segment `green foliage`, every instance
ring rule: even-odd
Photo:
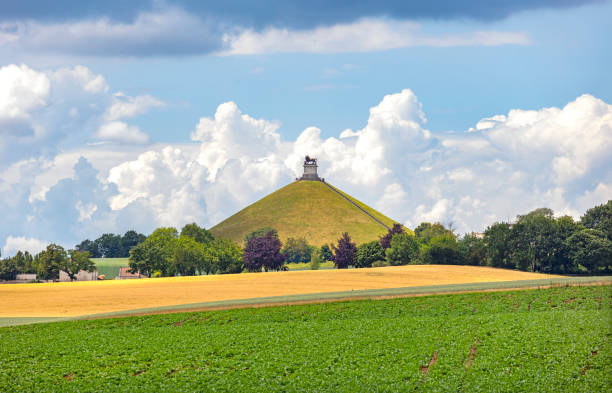
[[[70,257],[64,259],[60,265],[60,269],[67,273],[71,280],[72,281],[76,279],[76,275],[82,270],[92,272],[95,270],[95,266],[94,262],[90,258],[90,253],[86,251],[69,250]]]
[[[77,251],[89,251],[92,258],[114,258],[127,257],[129,256],[129,252],[132,248],[146,239],[147,237],[132,230],[128,230],[123,236],[108,233],[102,235],[97,239],[93,241],[87,239],[75,246]]]
[[[181,236],[176,243],[170,267],[168,273],[171,276],[179,275],[186,276],[196,275],[197,272],[202,272],[206,270],[211,270],[210,267],[206,268],[205,264],[210,261],[207,255],[205,245],[188,236]]]
[[[510,245],[512,252],[512,259],[515,266],[522,270],[537,272],[550,271],[555,259],[555,241],[556,229],[554,219],[547,215],[530,213],[519,220],[511,229]]]
[[[220,274],[239,273],[244,270],[243,257],[243,250],[236,244],[230,240],[224,239],[215,239],[212,244],[211,253],[214,259],[214,271]]]
[[[426,250],[423,256],[424,262],[431,264],[460,265],[464,263],[463,255],[456,240],[455,236],[448,234],[433,237],[430,241]]]
[[[581,217],[581,223],[584,227],[602,232],[608,240],[612,241],[612,200],[609,200],[607,203],[593,207],[586,212],[584,216]]]
[[[311,253],[310,269],[313,270],[318,270],[320,269],[321,261],[319,250],[313,250]]]
[[[0,385],[6,392],[39,392],[52,391],[83,392],[119,391],[140,392],[166,391],[299,392],[612,392],[610,338],[612,293],[607,286],[595,287],[568,287],[523,291],[477,293],[302,305],[153,315],[124,318],[71,321],[0,328],[4,345],[0,346]]]
[[[6,258],[0,260],[0,280],[14,280],[19,272],[19,270],[13,258]]]
[[[486,247],[483,239],[479,237],[474,234],[467,234],[458,242],[460,250],[463,255],[465,264],[470,265],[477,266],[481,266],[486,265],[487,259],[486,251]]]
[[[491,267],[510,268],[514,267],[510,256],[511,250],[510,243],[511,231],[509,223],[495,223],[487,228],[484,234],[484,243],[486,247],[487,262]]]
[[[421,244],[426,244],[430,242],[433,237],[437,237],[447,235],[454,236],[452,231],[444,227],[441,223],[437,222],[433,224],[426,222],[419,225],[414,231],[416,237]]]
[[[372,267],[385,267],[390,265],[388,261],[384,260],[380,260],[372,263]]]
[[[136,273],[136,272],[151,277],[154,271],[160,271],[167,270],[169,263],[166,258],[166,254],[160,246],[153,242],[148,242],[146,241],[139,244],[130,251],[129,266],[131,272]]]
[[[46,249],[37,255],[37,259],[38,270],[37,272],[38,278],[48,280],[59,278],[59,271],[64,265],[67,258],[67,254],[64,248],[55,244],[49,244]]]
[[[566,244],[569,250],[569,258],[577,265],[582,265],[588,272],[612,271],[612,243],[602,232],[589,229],[584,229],[573,234],[567,239]]]
[[[286,256],[286,261],[289,263],[303,263],[310,261],[312,252],[314,247],[308,244],[305,238],[295,238],[289,237],[285,242],[283,246],[282,251]]]
[[[204,228],[200,227],[195,223],[188,224],[183,227],[180,234],[181,237],[187,237],[191,238],[197,242],[203,244],[207,244],[211,243],[214,239],[212,235],[209,231]]]
[[[140,271],[141,274],[151,276],[152,272],[156,270],[161,271],[163,276],[167,276],[172,273],[176,273],[172,267],[175,252],[178,245],[178,233],[176,229],[171,227],[162,227],[156,229],[146,240],[131,250],[129,266],[133,272]]]
[[[415,236],[404,233],[397,233],[392,236],[389,248],[385,252],[386,261],[391,265],[404,265],[416,262],[419,255],[419,246]]]
[[[553,219],[554,217],[554,213],[552,209],[548,208],[538,208],[530,212],[525,215],[518,215],[517,218],[517,222],[521,222],[523,221],[532,219],[536,217],[543,217],[549,219]]]
[[[355,267],[360,268],[371,267],[373,262],[384,259],[384,250],[379,241],[374,240],[370,242],[359,245],[357,249]]]
[[[325,244],[320,247],[320,254],[322,261],[331,261],[333,256],[332,251],[328,244]]]

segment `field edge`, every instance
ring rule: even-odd
[[[38,323],[49,323],[61,321],[114,318],[144,315],[217,310],[235,308],[268,307],[314,303],[322,303],[354,300],[395,298],[417,296],[442,295],[446,294],[495,291],[504,291],[562,286],[599,285],[612,285],[612,276],[584,276],[580,277],[546,278],[542,279],[489,282],[419,286],[348,291],[315,293],[227,300],[181,304],[169,306],[142,308],[104,313],[84,315],[75,317],[16,317],[0,318],[0,328],[4,327]]]

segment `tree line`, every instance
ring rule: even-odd
[[[414,264],[443,264],[488,266],[544,273],[575,274],[600,274],[612,272],[612,201],[591,208],[577,221],[568,216],[555,218],[552,209],[541,208],[517,217],[515,222],[495,222],[481,234],[472,233],[457,237],[452,228],[439,223],[422,223],[412,231],[397,224],[378,240],[357,245],[346,232],[333,245],[310,246],[304,238],[290,238],[282,243],[275,229],[263,228],[246,235],[243,248],[230,240],[214,238],[210,232],[194,223],[186,225],[179,231],[172,227],[157,228],[148,238],[129,230],[124,236],[106,234],[92,242],[86,239],[74,249],[66,251],[60,246],[53,244],[35,256],[20,251],[13,257],[0,260],[0,279],[7,280],[19,273],[37,273],[41,279],[56,279],[60,269],[72,276],[82,269],[92,271],[95,267],[89,258],[93,255],[105,256],[124,255],[127,247],[131,271],[150,276],[164,276],[232,273],[287,270],[287,263],[311,263],[311,268],[316,269],[322,261],[333,261],[335,268],[384,266]]]
[[[0,280],[14,280],[18,274],[36,274],[38,280],[54,280],[58,279],[60,270],[66,272],[73,281],[80,270],[91,272],[95,271],[95,264],[90,258],[90,253],[86,251],[72,250],[67,251],[61,246],[54,244],[50,244],[41,252],[33,256],[28,252],[18,251],[16,255],[12,257],[0,260]]]
[[[75,246],[76,250],[89,252],[92,258],[127,258],[131,249],[145,240],[146,236],[133,230],[129,230],[124,235],[108,233],[102,235],[98,238],[94,240],[87,239]]]

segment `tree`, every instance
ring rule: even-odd
[[[90,253],[87,251],[69,250],[70,257],[63,260],[60,265],[60,270],[65,271],[73,282],[80,270],[84,270],[89,272],[93,272],[96,268],[94,263],[90,258]]]
[[[321,258],[320,251],[318,250],[313,250],[311,254],[310,269],[313,270],[317,270],[320,268]]]
[[[244,270],[243,257],[243,250],[236,244],[230,240],[224,239],[216,239],[212,242],[211,249],[211,254],[213,258],[213,262],[214,266],[213,270],[221,274],[239,273]]]
[[[388,230],[388,233],[381,237],[379,241],[381,246],[386,250],[387,249],[391,246],[391,240],[393,236],[393,235],[397,234],[404,233],[404,229],[403,228],[400,224],[396,223],[395,223],[392,228]]]
[[[6,258],[0,260],[0,280],[14,280],[19,272],[16,264],[14,258]]]
[[[390,265],[405,265],[416,261],[419,254],[419,246],[415,236],[404,233],[398,233],[392,236],[390,247],[385,251],[386,259]]]
[[[67,254],[64,248],[55,244],[49,244],[46,249],[38,254],[38,276],[43,279],[59,279],[59,271],[64,264],[67,257]]]
[[[199,243],[204,244],[208,244],[212,242],[214,238],[210,232],[204,228],[200,227],[195,223],[188,224],[183,227],[180,234],[181,237],[189,237]]]
[[[544,266],[542,270],[543,272],[552,273],[560,273],[562,274],[578,272],[579,268],[577,264],[570,257],[570,247],[567,239],[580,230],[585,228],[579,223],[574,222],[573,218],[569,216],[563,216],[554,220],[554,224],[555,228],[553,241],[554,253],[551,266]]]
[[[463,255],[464,260],[466,264],[471,265],[478,266],[485,265],[487,260],[486,247],[483,239],[473,234],[467,234],[458,242],[460,250]]]
[[[463,256],[456,241],[456,239],[454,235],[445,234],[440,236],[433,237],[429,242],[429,246],[425,252],[424,259],[426,263],[435,264],[458,265],[464,264]]]
[[[120,257],[122,254],[121,240],[121,236],[109,233],[104,234],[94,241],[95,244],[101,257],[107,258],[111,258]]]
[[[513,268],[514,266],[510,257],[511,252],[510,243],[511,231],[509,223],[495,223],[486,229],[483,240],[485,245],[488,265],[495,267],[508,268]]]
[[[365,243],[358,246],[356,256],[355,267],[358,268],[371,267],[373,262],[379,261],[384,259],[384,250],[379,241],[370,241],[372,242]]]
[[[244,265],[247,270],[251,272],[257,272],[262,270],[262,267],[265,271],[274,270],[281,270],[285,261],[285,255],[281,252],[282,244],[275,230],[270,230],[262,235],[258,232],[256,235],[247,237],[243,258]]]
[[[320,254],[322,261],[331,261],[333,256],[331,248],[326,244],[325,244],[321,246],[320,250]]]
[[[147,237],[145,241],[132,248],[130,252],[129,263],[132,272],[138,272],[150,276],[156,271],[160,271],[163,276],[177,273],[172,267],[173,259],[178,242],[178,233],[176,229],[171,227],[162,227],[156,229],[152,234]]]
[[[583,229],[569,237],[566,242],[569,248],[569,254],[570,258],[575,264],[583,266],[589,273],[594,273],[604,269],[608,271],[612,270],[612,241],[608,240],[606,236],[602,232],[589,229]]]
[[[121,249],[119,257],[129,257],[129,252],[132,248],[146,240],[146,235],[140,234],[133,230],[128,230],[120,239],[120,249]]]
[[[554,212],[552,209],[548,208],[538,208],[530,212],[525,215],[518,215],[517,218],[517,222],[521,222],[521,221],[535,217],[542,217],[550,219],[554,219]]]
[[[518,269],[536,272],[550,271],[554,261],[556,229],[554,219],[545,214],[530,214],[521,217],[517,223],[512,226],[510,240],[511,257],[514,264]]]
[[[206,270],[205,263],[207,256],[205,248],[205,245],[188,236],[180,236],[174,249],[171,266],[169,270],[169,275],[172,276],[178,274],[182,276],[191,276],[196,275],[196,272]]]
[[[414,231],[416,237],[420,244],[428,244],[433,237],[441,236],[446,235],[454,236],[453,232],[449,229],[445,228],[441,223],[437,222],[433,224],[426,222],[419,225]]]
[[[333,256],[332,260],[338,269],[344,269],[351,265],[355,265],[356,261],[357,247],[355,243],[351,241],[349,234],[346,231],[338,241],[338,246],[332,245],[333,252]]]
[[[128,264],[132,273],[139,273],[151,277],[154,272],[167,270],[168,266],[164,251],[159,245],[152,242],[148,242],[144,242],[139,244],[130,250],[130,255]]]
[[[308,244],[305,238],[288,238],[285,243],[283,247],[282,251],[286,256],[286,261],[289,263],[304,263],[310,261],[310,257],[313,247]]]
[[[75,246],[75,249],[79,251],[88,251],[90,254],[92,258],[98,258],[102,257],[98,248],[98,243],[95,242],[88,239],[86,239],[80,243]]]
[[[34,266],[33,259],[32,255],[28,251],[22,252],[23,251],[18,251],[15,256],[11,258],[15,264],[16,267],[19,273],[36,273],[36,266]]]
[[[609,200],[607,203],[596,206],[586,211],[585,215],[581,217],[581,222],[584,227],[597,230],[602,232],[608,240],[612,241],[612,200]]]

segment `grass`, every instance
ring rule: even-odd
[[[310,244],[318,246],[336,242],[343,232],[347,231],[358,244],[377,239],[388,231],[385,228],[319,181],[296,181],[284,187],[254,203],[213,227],[211,231],[215,237],[228,238],[242,245],[245,235],[262,227],[270,227],[277,230],[282,241],[290,237],[305,237]],[[367,211],[389,226],[393,225],[394,221],[355,199],[351,198]]]
[[[306,391],[354,392],[359,391],[388,392],[486,392],[495,391],[582,392],[611,391],[612,383],[609,374],[612,364],[611,342],[612,294],[609,286],[565,287],[535,290],[445,295],[409,298],[171,314],[111,319],[79,321],[0,328],[0,338],[11,345],[0,346],[0,384],[5,392],[20,391],[112,392],[191,391],[291,392]]]
[[[106,279],[113,279],[119,275],[120,267],[124,267],[128,266],[128,258],[92,258],[92,260],[95,264],[99,275],[105,275]]]
[[[311,265],[310,261],[305,263],[289,263],[286,265],[289,270],[311,270]],[[330,261],[324,261],[319,264],[319,269],[331,269],[335,268],[334,262]]]
[[[298,271],[181,277],[173,277],[150,279],[93,281],[35,284],[16,284],[0,286],[0,318],[31,317],[68,317],[145,308],[164,307],[186,304],[232,300],[338,292],[400,288],[433,285],[497,282],[521,280],[553,279],[558,276],[484,267],[432,265],[410,265],[402,266],[361,269]]]

